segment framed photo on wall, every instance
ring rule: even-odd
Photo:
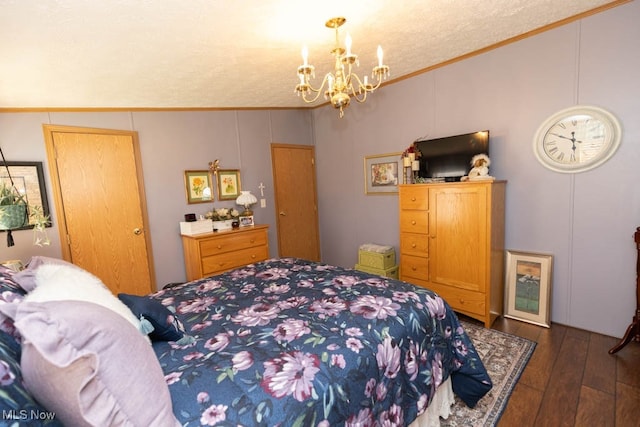
[[[214,200],[211,177],[209,171],[205,170],[187,170],[185,173],[185,186],[187,202],[190,204],[210,202]]]
[[[531,253],[507,250],[505,306],[505,317],[511,318],[546,327],[550,327],[550,304],[552,269],[553,256],[548,254]]]
[[[398,193],[398,185],[402,179],[403,169],[401,157],[401,152],[388,154],[367,156],[364,159],[365,194],[370,195],[380,195]]]
[[[219,200],[235,200],[240,195],[241,189],[240,171],[236,169],[237,170],[218,170],[217,174],[218,196]]]

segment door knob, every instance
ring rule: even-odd
[[[286,216],[286,213],[284,211],[281,211],[280,210],[279,215],[283,216]]]
[[[133,231],[133,232],[135,235],[139,235],[142,234],[142,230],[139,228],[135,228]]]

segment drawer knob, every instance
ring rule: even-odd
[[[416,243],[412,243],[411,247],[414,248],[418,247],[417,246]]]
[[[416,197],[411,197],[411,201],[415,201],[414,202],[416,201]]]
[[[417,270],[416,267],[413,266],[411,267],[412,271],[416,271]]]
[[[255,239],[251,239],[250,242],[250,243],[254,243],[255,241]]]
[[[255,253],[254,255],[251,256],[252,259],[255,259],[256,257]]]
[[[221,245],[217,245],[217,249],[222,249],[222,246]]]
[[[459,301],[462,305],[463,304],[465,303],[465,300],[461,298]]]
[[[411,223],[412,225],[416,225],[416,221],[414,220],[412,220]]]

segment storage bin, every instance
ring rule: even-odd
[[[209,233],[213,232],[213,221],[208,219],[189,222],[180,222],[180,233],[186,235],[193,235],[198,234]]]
[[[396,265],[386,269],[380,269],[362,265],[360,264],[356,264],[355,267],[356,270],[385,277],[393,278],[394,279],[398,279],[398,275],[399,267]]]
[[[378,245],[369,243],[361,245],[359,249],[358,260],[358,264],[374,268],[383,270],[391,268],[396,265],[395,249],[391,246]]]

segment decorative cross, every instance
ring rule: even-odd
[[[261,193],[261,197],[264,197],[264,191],[263,191],[266,187],[264,186],[262,182],[261,182],[258,188],[259,188]]]

